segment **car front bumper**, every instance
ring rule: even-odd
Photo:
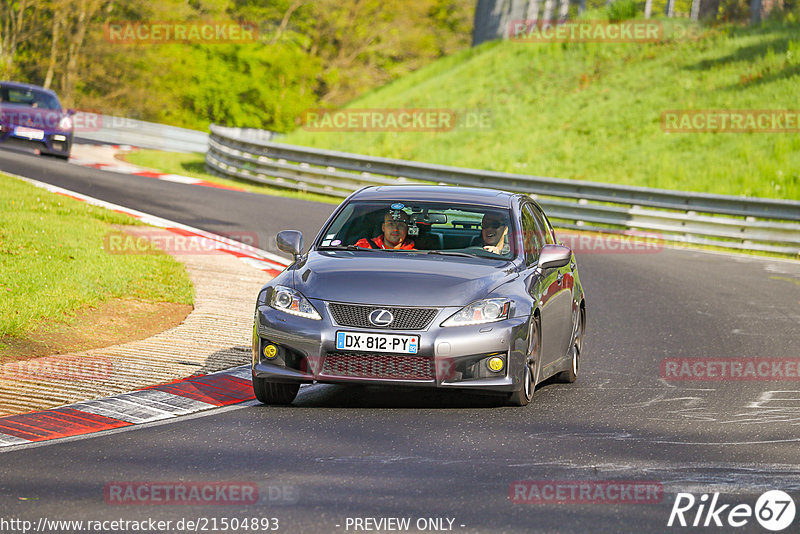
[[[264,305],[257,308],[255,317],[252,370],[254,377],[280,382],[360,383],[422,387],[456,388],[503,392],[519,390],[527,346],[528,316],[514,317],[498,322],[472,326],[440,327],[442,322],[461,308],[451,307],[441,309],[427,329],[407,331],[357,328],[335,324],[325,309],[322,320],[313,320],[295,316]],[[396,354],[360,351],[341,351],[336,348],[336,333],[341,331],[419,336],[418,354]],[[491,372],[485,362],[491,357],[501,357],[505,363],[501,372]],[[269,345],[275,347],[274,356],[269,359],[264,353]],[[325,304],[317,301],[313,303],[319,311]]]
[[[24,136],[15,135],[13,131],[3,127],[0,131],[0,144],[23,150],[30,151],[38,150],[40,154],[47,154],[65,157],[69,157],[73,138],[72,133],[44,131],[42,139],[32,138]]]

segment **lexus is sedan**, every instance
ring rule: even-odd
[[[362,384],[467,390],[504,396],[510,405],[527,406],[538,383],[551,377],[564,382],[574,382],[579,369],[585,328],[585,299],[573,251],[559,243],[552,227],[539,205],[526,195],[479,188],[418,185],[365,187],[349,196],[333,213],[305,251],[301,232],[286,229],[277,235],[278,248],[294,256],[294,262],[262,288],[257,299],[254,322],[252,374],[255,397],[264,404],[291,404],[303,383]]]
[[[39,154],[51,155],[65,159],[69,159],[73,138],[73,120],[74,110],[64,110],[55,92],[36,85],[15,82],[3,81],[0,85],[0,144],[36,150]]]

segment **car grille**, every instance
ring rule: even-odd
[[[438,312],[437,308],[410,308],[356,305],[336,303],[329,303],[329,308],[336,323],[342,326],[365,328],[390,328],[396,330],[423,330],[429,325]],[[369,322],[369,314],[378,309],[389,310],[394,315],[394,321],[385,327],[378,327]]]
[[[435,380],[435,375],[433,362],[431,358],[425,357],[393,354],[339,353],[328,353],[323,364],[322,375],[332,376],[383,379],[422,380]]]

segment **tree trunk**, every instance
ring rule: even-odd
[[[700,5],[701,1],[702,0],[692,0],[691,8],[690,17],[692,21],[696,21],[699,20]]]
[[[570,1],[568,0],[560,0],[560,7],[558,21],[559,24],[563,24],[568,20]]]
[[[652,13],[652,0],[646,0],[645,5],[644,13],[644,17],[645,19],[649,19],[651,17]]]
[[[61,82],[61,92],[62,100],[68,108],[74,105],[74,92],[78,77],[78,68],[87,28],[93,17],[100,8],[103,0],[81,0],[77,9],[74,7],[70,8],[77,13],[69,25],[70,35],[68,39],[66,67]]]
[[[3,78],[11,76],[13,71],[16,52],[18,44],[22,39],[26,24],[25,13],[29,5],[27,0],[21,0],[16,6],[11,2],[4,0],[2,4],[2,40],[0,44],[0,70]]]
[[[538,20],[539,11],[540,7],[540,0],[530,0],[527,7],[526,16],[526,22],[529,24],[535,24]]]
[[[755,24],[761,21],[762,4],[761,0],[751,0],[750,8],[751,14],[751,23]]]
[[[784,0],[759,0],[756,12],[758,15],[757,19],[753,18],[754,10],[753,2],[751,5],[751,22],[759,22],[769,17],[772,12],[776,10],[782,10],[784,7]]]
[[[674,8],[675,0],[667,0],[667,2],[665,10],[665,15],[668,17],[674,17]]]
[[[53,17],[53,22],[52,37],[50,55],[46,76],[43,85],[44,88],[50,88],[55,72],[55,67],[58,56],[58,48],[61,26],[63,25],[64,13],[61,9],[57,8],[54,12]]]
[[[700,0],[699,18],[703,20],[716,20],[719,10],[720,0]]]
[[[555,4],[555,0],[545,0],[545,4],[543,18],[543,26],[548,27],[552,25]]]

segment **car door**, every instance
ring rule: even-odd
[[[529,202],[521,206],[521,226],[526,265],[530,275],[529,293],[540,309],[541,346],[539,368],[543,371],[558,358],[559,342],[557,341],[560,335],[558,321],[558,302],[553,300],[559,294],[558,269],[552,269],[539,273],[537,268],[539,255],[542,247],[546,242],[546,236],[542,226],[538,224],[532,207]]]
[[[550,330],[552,335],[551,344],[552,352],[548,364],[553,363],[567,354],[572,340],[573,326],[573,300],[574,280],[573,271],[576,264],[572,261],[563,267],[550,269],[546,276],[555,276],[555,285],[550,286],[549,311]],[[558,244],[552,227],[544,214],[536,204],[530,204],[537,227],[542,230],[546,244]]]

